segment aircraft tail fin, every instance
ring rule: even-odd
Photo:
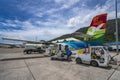
[[[86,41],[90,41],[99,42],[103,42],[104,41],[104,37],[106,29],[106,24],[107,14],[105,13],[106,14],[101,14],[94,17],[91,23],[89,29],[88,27],[87,35],[94,36],[90,39],[86,38],[83,39]]]

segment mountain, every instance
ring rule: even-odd
[[[105,41],[103,42],[114,42],[116,39],[114,34],[116,29],[115,24],[115,19],[111,19],[113,20],[108,20],[107,22],[107,26],[105,36]],[[66,34],[54,39],[50,40],[51,41],[59,39],[69,38],[70,37],[74,37],[78,39],[83,40],[83,38],[78,37],[80,36],[76,37],[73,35],[71,35],[75,33],[75,32],[79,32],[77,33],[81,32],[85,34],[86,34],[88,27],[84,27],[82,28],[81,28],[77,30],[73,33],[71,34]],[[118,31],[119,35],[118,33],[119,40],[120,42],[120,31],[119,33],[120,29],[120,17],[118,20]]]

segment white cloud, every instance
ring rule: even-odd
[[[16,27],[17,25],[16,24],[8,23],[2,23],[2,22],[0,23],[4,26],[12,27]]]
[[[31,29],[35,28],[36,26],[32,24],[33,23],[29,20],[25,21],[13,20],[7,20],[4,22],[0,22],[1,25],[4,26],[9,27],[7,28],[12,27],[17,28],[18,26],[24,29],[24,30]]]
[[[57,3],[60,3],[66,0],[53,0]]]
[[[46,6],[42,6],[42,7],[39,5],[30,5],[30,3],[23,3],[21,6],[21,4],[17,6],[20,8],[20,10],[24,11],[28,11],[27,12],[32,14],[37,17],[44,17],[42,16],[47,14],[48,15],[52,15],[57,12],[65,9],[68,9],[74,5],[81,0],[55,0],[53,1],[57,4],[53,4],[54,7],[50,7],[49,4],[46,8]],[[31,2],[32,3],[36,4],[33,2],[35,1]],[[58,6],[55,6],[56,5]]]
[[[76,17],[70,18],[67,25],[69,27],[75,27],[79,25],[80,25],[80,17],[78,16]]]
[[[69,8],[78,2],[80,0],[66,0],[64,4],[62,5],[60,9],[68,9]]]

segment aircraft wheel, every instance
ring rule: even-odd
[[[98,65],[99,64],[95,61],[91,61],[91,65],[97,67]]]
[[[27,51],[27,54],[31,54],[31,51]]]
[[[28,51],[25,51],[26,54],[28,54]]]
[[[77,64],[81,64],[82,62],[83,61],[79,58],[76,58],[76,62]]]

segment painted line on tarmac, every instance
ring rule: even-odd
[[[111,80],[110,79],[115,72],[116,70],[117,72],[119,65],[120,67],[120,63],[114,70],[110,76],[109,76],[107,80]]]
[[[28,70],[32,76],[34,80],[36,80],[33,74],[28,65],[26,61],[24,60],[25,63],[28,69]]]
[[[15,60],[19,60],[28,59],[32,59],[41,58],[45,58],[50,56],[35,56],[33,57],[24,57],[12,58],[8,58],[0,59],[0,61],[6,61]]]

